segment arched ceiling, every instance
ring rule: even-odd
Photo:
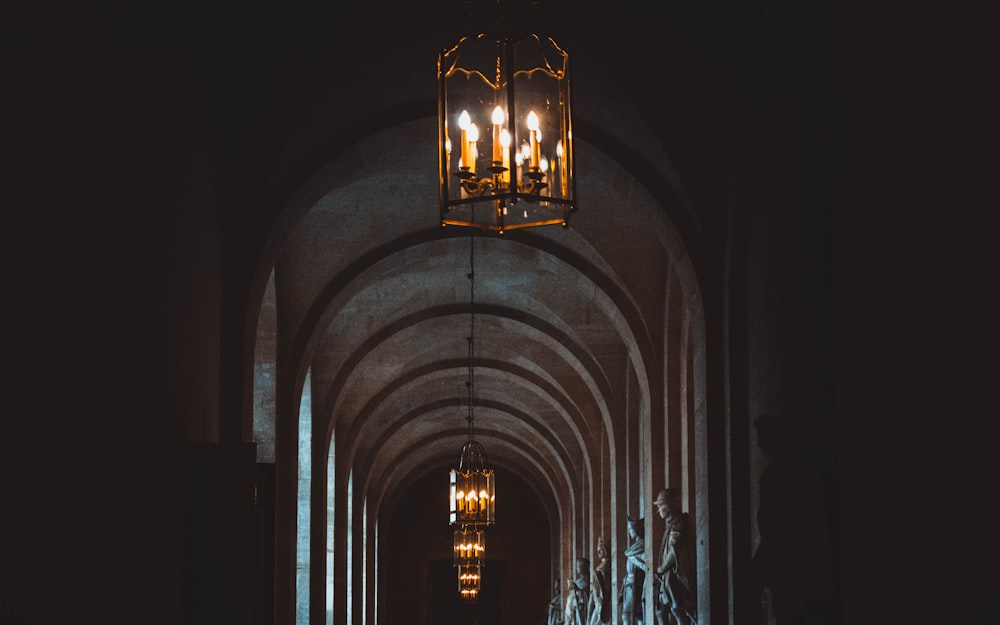
[[[292,337],[281,357],[298,367],[298,379],[310,371],[313,424],[337,436],[338,450],[371,499],[391,501],[414,476],[454,464],[468,435],[468,338],[473,327],[474,435],[499,471],[512,471],[539,488],[539,496],[553,511],[587,486],[620,445],[631,389],[644,391],[660,377],[668,288],[682,289],[693,300],[691,263],[665,210],[627,169],[580,137],[577,151],[580,207],[567,228],[552,226],[495,234],[439,224],[436,169],[436,120],[431,118],[402,123],[375,133],[340,153],[315,174],[291,203],[302,215],[278,244],[273,293],[279,333]]]
[[[544,27],[571,53],[578,209],[566,227],[549,226],[494,235],[439,225],[435,58],[467,25],[458,14],[482,3],[436,3],[418,17],[409,5],[392,20],[377,21],[381,4],[367,6],[359,17],[373,46],[354,41],[348,21],[336,21],[320,49],[330,59],[329,70],[315,57],[302,67],[323,79],[305,91],[270,98],[300,112],[262,169],[270,176],[250,203],[252,230],[264,241],[255,285],[274,298],[261,306],[262,315],[275,314],[277,360],[300,383],[308,370],[314,423],[336,437],[340,457],[371,490],[387,500],[416,473],[454,463],[467,434],[465,406],[470,318],[470,246],[475,239],[475,433],[498,469],[515,471],[540,489],[547,506],[570,500],[622,451],[625,424],[662,392],[667,323],[699,323],[701,299],[697,276],[719,242],[704,240],[703,222],[714,222],[727,175],[722,133],[714,89],[692,90],[686,63],[697,57],[699,79],[725,78],[726,56],[741,45],[730,22],[713,22],[699,12],[670,5],[670,15],[684,14],[686,34],[668,16],[654,29],[644,5],[575,8],[572,2],[529,3],[536,15],[520,25]],[[407,15],[425,28],[411,28]],[[447,19],[424,19],[435,12]]]

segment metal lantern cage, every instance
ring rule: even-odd
[[[462,566],[475,564],[479,565],[483,564],[485,557],[485,533],[481,528],[464,526],[454,531],[454,566]]]
[[[481,585],[481,567],[477,564],[472,565],[464,565],[458,567],[458,589],[462,600],[469,602],[474,602],[477,600]]]
[[[470,439],[462,448],[458,469],[450,470],[449,491],[450,514],[449,519],[451,525],[477,526],[482,527],[493,525],[495,521],[495,475],[493,470],[487,466],[486,455],[483,446],[471,438],[471,420],[470,422]]]
[[[455,46],[440,53],[438,63],[439,101],[439,172],[442,226],[461,225],[499,232],[528,227],[558,224],[564,226],[575,205],[574,158],[568,56],[551,38],[530,34],[516,41],[481,35],[461,38]]]

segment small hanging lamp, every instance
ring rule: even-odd
[[[458,566],[458,588],[461,598],[467,602],[475,602],[478,598],[481,585],[481,566],[477,564]]]
[[[462,447],[459,466],[450,471],[450,524],[455,525],[486,526],[494,525],[495,520],[495,475],[493,470],[487,466],[486,455],[482,445],[471,437],[471,419],[470,422],[470,439]]]
[[[454,530],[454,566],[481,565],[485,558],[485,532],[477,526],[464,526]]]

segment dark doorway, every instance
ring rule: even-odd
[[[463,602],[458,594],[457,571],[451,561],[438,561],[429,562],[431,586],[431,617],[430,622],[434,625],[500,625],[504,623],[502,604],[503,590],[506,574],[506,563],[501,560],[488,560],[483,567],[481,589],[479,599],[474,603]]]
[[[378,596],[381,625],[446,625],[471,623],[474,616],[480,625],[503,622],[513,625],[545,623],[553,585],[550,537],[554,531],[536,490],[513,473],[504,473],[504,480],[497,485],[497,499],[503,498],[503,515],[487,532],[487,543],[490,556],[483,570],[484,585],[478,608],[461,607],[457,586],[457,571],[453,566],[453,529],[447,522],[448,494],[445,488],[448,467],[444,466],[420,476],[396,502],[387,502],[384,520],[379,521],[378,559],[379,565]]]

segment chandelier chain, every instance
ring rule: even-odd
[[[474,262],[474,245],[475,237],[470,235],[470,256],[469,260],[470,266],[470,270],[468,276],[470,287],[470,331],[468,339],[468,376],[467,380],[468,398],[468,410],[469,438],[471,442],[473,435],[473,392],[474,384],[473,371],[474,349],[475,315],[475,294],[474,283],[475,279]]]

